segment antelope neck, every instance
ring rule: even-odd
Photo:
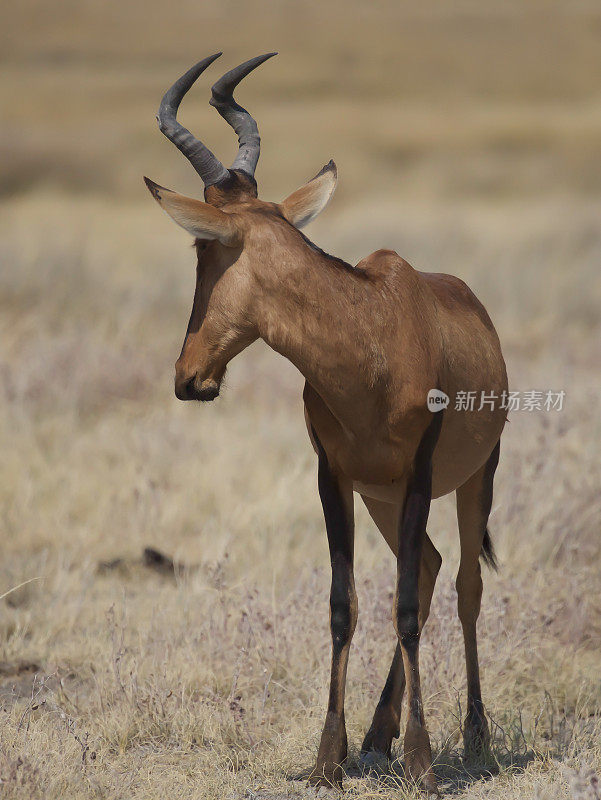
[[[363,391],[370,392],[370,356],[377,348],[367,308],[370,292],[369,278],[362,271],[324,253],[306,241],[301,259],[283,253],[275,269],[262,274],[258,308],[258,327],[261,338],[273,349],[292,362],[321,397],[341,423],[346,424],[345,411],[350,391],[356,400]],[[348,419],[349,427],[354,420]]]

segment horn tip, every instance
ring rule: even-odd
[[[274,51],[262,55],[257,57],[256,60],[258,62],[257,65],[258,66],[266,61],[271,58],[278,55],[278,51]]]
[[[204,69],[209,66],[217,59],[223,55],[223,51],[219,51],[199,61],[195,66],[195,68],[203,64],[205,65]]]

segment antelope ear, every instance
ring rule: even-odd
[[[144,180],[152,195],[173,220],[196,238],[220,241],[225,246],[233,247],[242,244],[242,233],[232,216],[204,202],[184,196],[158,185],[145,176]]]
[[[334,161],[330,160],[313,179],[293,193],[281,203],[281,210],[288,221],[297,228],[302,228],[314,219],[327,205],[336,187],[337,181],[337,170]]]

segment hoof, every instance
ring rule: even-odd
[[[439,792],[436,778],[432,769],[431,759],[427,757],[422,757],[418,754],[414,754],[405,756],[405,766],[408,777],[422,788],[429,793],[439,796]]]
[[[315,767],[308,779],[309,784],[317,789],[318,796],[329,796],[322,791],[325,790],[332,793],[341,791],[343,787],[342,785],[343,771],[341,765],[324,765]]]
[[[381,772],[387,772],[389,757],[384,753],[383,753],[373,749],[368,751],[362,750],[359,757],[359,762],[362,769],[366,772],[372,771]]]
[[[392,741],[399,736],[398,724],[388,721],[383,720],[379,723],[374,722],[365,736],[361,749],[361,754],[375,752],[388,759],[391,757],[391,751]]]
[[[429,793],[439,795],[436,778],[432,769],[432,758],[429,737],[425,726],[410,723],[409,721],[404,741],[405,761],[405,767],[408,777],[423,788]]]
[[[343,775],[342,764],[345,760],[347,755],[347,737],[343,717],[328,713],[322,734],[315,766],[309,777],[309,784],[318,787],[341,789]]]
[[[488,757],[490,754],[490,735],[487,721],[483,714],[474,713],[468,715],[464,724],[464,759]]]
[[[424,775],[420,781],[421,787],[429,794],[440,798],[440,794],[435,776],[430,768],[429,772]]]

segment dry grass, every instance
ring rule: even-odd
[[[177,14],[157,3],[68,3],[51,10],[27,1],[5,13],[14,35],[3,46],[0,227],[0,520],[2,543],[0,594],[36,577],[0,600],[0,795],[11,800],[102,798],[259,798],[312,797],[303,780],[314,758],[324,710],[329,653],[327,548],[316,488],[316,467],[302,419],[300,376],[264,346],[255,346],[231,365],[226,395],[208,408],[176,402],[171,375],[192,299],[194,275],[190,244],[142,194],[141,171],[191,194],[198,192],[193,175],[153,128],[154,107],[167,79],[200,54],[227,47],[228,62],[277,46],[283,57],[250,82],[244,98],[261,119],[265,148],[260,172],[266,196],[281,197],[334,154],[341,167],[340,195],[309,234],[322,246],[353,261],[380,245],[395,247],[420,268],[453,272],[468,280],[488,307],[501,333],[513,387],[566,389],[564,412],[514,414],[504,437],[491,526],[502,564],[500,575],[487,574],[480,632],[484,695],[494,734],[494,762],[468,765],[461,760],[460,726],[465,700],[465,674],[453,579],[459,549],[451,499],[435,503],[429,532],[445,558],[421,652],[427,715],[444,793],[470,798],[596,800],[601,762],[600,599],[601,299],[601,173],[599,166],[598,8],[591,4],[436,4],[426,10],[384,2],[358,7],[295,5],[182,3]],[[347,795],[358,798],[413,797],[398,763],[382,773],[361,774],[356,753],[383,683],[395,642],[390,616],[394,563],[358,501],[357,567],[360,616],[351,654],[347,714],[350,744]],[[188,103],[185,118],[225,155],[234,143],[203,104]],[[142,557],[149,545],[171,555],[177,568],[160,570]],[[229,25],[233,11],[245,16],[239,26]]]

